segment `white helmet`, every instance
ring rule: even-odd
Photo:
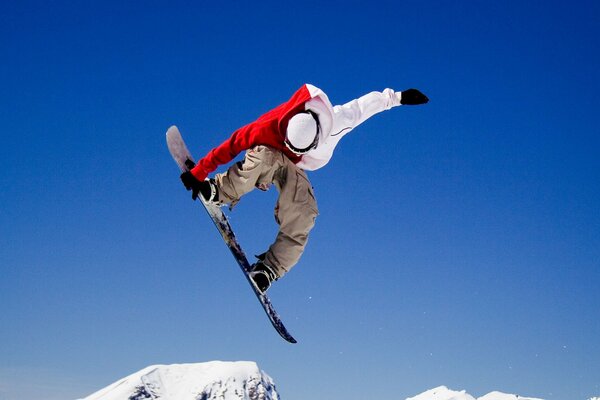
[[[289,121],[286,133],[285,145],[296,154],[304,154],[317,147],[319,135],[319,125],[317,115],[310,111],[295,114]]]

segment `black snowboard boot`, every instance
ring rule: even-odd
[[[262,260],[260,260],[253,264],[249,275],[252,280],[255,284],[261,293],[265,293],[268,289],[273,281],[277,280],[277,276],[270,267],[265,264]]]
[[[199,189],[201,195],[205,202],[211,204],[219,204],[219,195],[215,180],[211,178],[200,182]]]
[[[216,183],[214,179],[206,179],[200,182],[189,170],[184,172],[180,176],[180,178],[185,187],[188,191],[192,191],[192,199],[195,200],[200,196],[205,203],[212,204],[219,204],[219,195]],[[194,164],[186,161],[186,165],[193,167]]]

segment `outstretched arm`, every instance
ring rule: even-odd
[[[242,151],[252,147],[253,143],[252,129],[256,129],[256,123],[251,123],[235,131],[230,138],[217,147],[213,149],[204,157],[198,161],[196,165],[191,171],[195,178],[200,181],[204,180],[207,176],[221,165],[227,164],[237,156]]]
[[[334,107],[334,112],[339,122],[340,127],[345,131],[351,130],[372,116],[378,113],[400,105],[414,105],[427,103],[429,98],[416,89],[410,89],[401,92],[397,92],[391,89],[386,89],[381,92],[374,91],[342,105]],[[347,132],[332,132],[333,135]]]

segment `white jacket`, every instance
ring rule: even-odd
[[[370,117],[378,113],[400,105],[401,93],[388,88],[380,92],[374,91],[342,105],[332,106],[326,94],[320,89],[312,85],[306,84],[312,98],[305,103],[305,108],[317,114],[321,128],[318,146],[314,149],[303,155],[297,166],[306,170],[316,170],[327,164],[333,155],[334,150],[341,138]]]

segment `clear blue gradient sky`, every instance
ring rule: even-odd
[[[7,400],[28,398],[67,399],[86,395],[149,364],[253,359],[275,379],[285,400],[324,399],[404,398],[441,384],[477,395],[499,390],[551,399],[584,399],[600,394],[600,24],[598,1],[418,2],[226,2],[221,6],[204,2],[17,2],[0,5],[1,94],[0,211],[0,397]],[[330,165],[310,175],[322,211],[303,260],[290,274],[271,289],[271,298],[299,344],[290,346],[275,334],[208,218],[179,183],[177,169],[166,148],[164,134],[169,125],[178,125],[194,154],[199,158],[239,127],[282,102],[305,81],[321,87],[337,105],[373,90],[419,88],[432,99],[425,107],[400,107],[375,116],[343,139]],[[272,215],[276,192],[248,194],[230,218],[249,256],[264,251],[277,231]]]

